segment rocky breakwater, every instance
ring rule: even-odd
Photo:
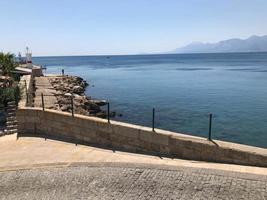
[[[104,118],[108,117],[107,116],[107,112],[103,110],[101,110],[101,106],[103,106],[107,104],[108,103],[104,100],[94,100],[84,94],[85,90],[88,85],[85,80],[79,77],[75,76],[57,76],[55,77],[50,77],[49,80],[51,84],[54,88],[56,91],[56,96],[61,110],[64,111],[71,112],[72,107],[71,106],[71,98],[73,98],[74,110],[75,114],[80,114],[90,116],[94,116]]]

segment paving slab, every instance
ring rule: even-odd
[[[42,107],[42,103],[41,94],[45,95],[44,96],[44,100],[45,108],[52,109],[57,109],[59,108],[57,99],[55,95],[56,94],[56,90],[53,87],[49,81],[49,78],[45,76],[41,76],[43,77],[35,77],[35,90],[34,107]]]

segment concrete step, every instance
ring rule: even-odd
[[[12,121],[16,120],[16,116],[9,116],[5,119],[8,121]]]
[[[15,108],[7,108],[7,112],[16,112],[18,110]]]
[[[7,113],[16,113],[16,109],[13,109],[11,110],[8,111],[7,109]]]
[[[12,130],[8,130],[7,129],[6,134],[10,134],[17,133],[17,129],[10,129]]]
[[[17,129],[18,126],[16,125],[7,125],[6,128],[8,130]]]
[[[15,121],[7,121],[6,123],[7,127],[9,125],[17,125],[18,121],[17,123],[17,120],[13,120]]]
[[[13,105],[15,106],[9,106],[8,105],[7,110],[10,109],[17,109],[17,106]]]
[[[7,114],[8,118],[10,116],[16,116],[16,112],[8,112]]]

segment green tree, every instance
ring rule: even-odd
[[[16,68],[17,64],[15,59],[15,55],[10,53],[2,53],[1,51],[0,56],[0,70],[1,70],[3,75],[10,75],[12,71]]]

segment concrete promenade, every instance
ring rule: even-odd
[[[34,199],[38,196],[39,199],[147,199],[267,199],[267,168],[253,167],[225,164],[212,163],[168,158],[121,152],[51,140],[45,140],[44,138],[24,137],[17,139],[15,135],[0,137],[0,199]]]
[[[116,151],[88,146],[80,145],[48,139],[32,137],[21,137],[17,139],[16,134],[15,134],[2,137],[0,137],[0,171],[21,169],[29,168],[53,166],[68,166],[77,163],[123,163],[165,165],[173,166],[188,167],[223,170],[233,172],[241,172],[262,175],[267,175],[267,168],[228,164],[215,163],[209,162],[174,159],[149,155],[129,153],[127,152]]]
[[[55,97],[56,91],[52,86],[47,77],[35,77],[35,90],[34,107],[42,107],[42,102],[41,95],[43,92],[45,104],[45,108],[52,109],[59,109],[59,107],[56,96]]]

